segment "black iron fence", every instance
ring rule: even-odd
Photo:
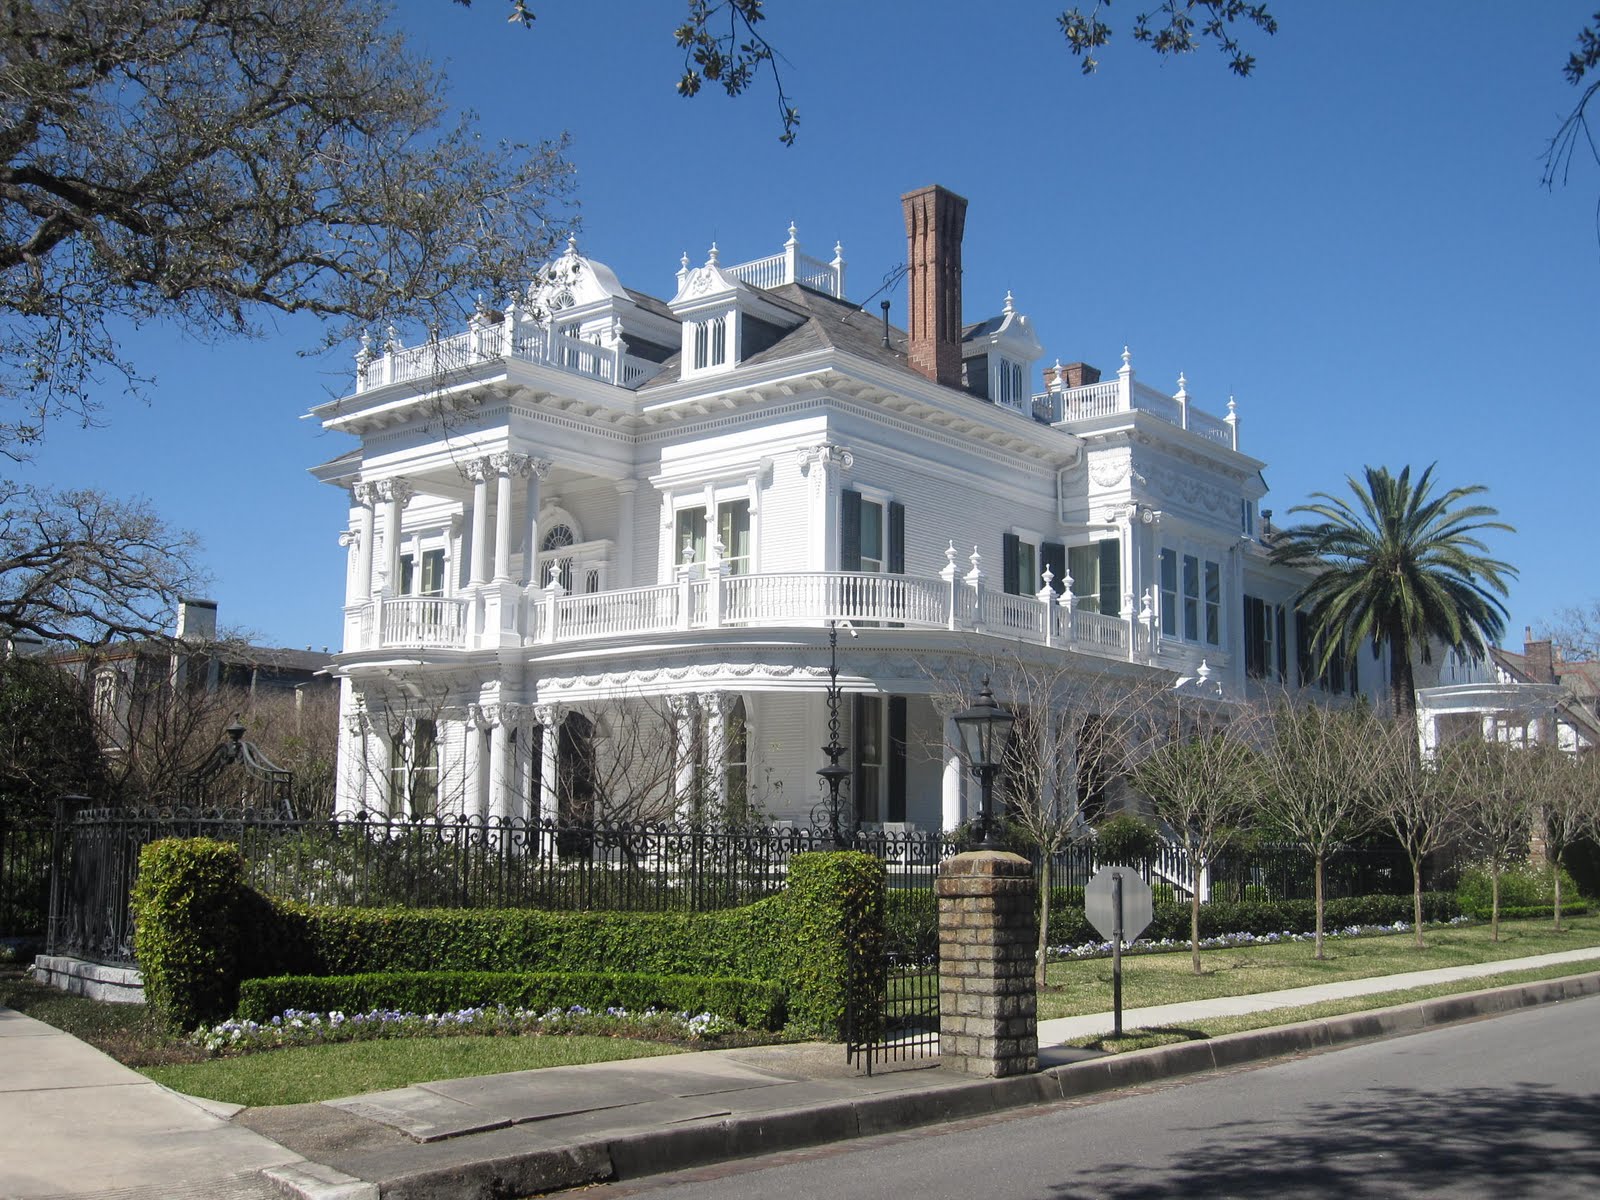
[[[51,823],[8,821],[0,816],[0,938],[42,937],[46,931],[48,917],[52,828]]]
[[[369,816],[297,821],[275,812],[171,807],[64,811],[52,867],[48,828],[0,845],[0,917],[14,894],[15,923],[43,927],[39,911],[48,890],[50,951],[119,964],[133,959],[128,897],[142,846],[159,838],[202,836],[239,843],[252,885],[281,899],[340,906],[493,907],[702,911],[746,904],[782,890],[793,854],[829,847],[827,831],[784,827],[717,829],[640,824],[590,825],[474,818],[415,821]],[[1211,894],[1219,899],[1290,900],[1312,896],[1311,861],[1298,848],[1270,847],[1228,857],[1211,874]],[[961,847],[939,833],[858,831],[853,844],[884,861],[892,892],[930,890],[940,862]],[[1328,895],[1407,890],[1410,876],[1402,857],[1369,851],[1346,851],[1330,860]],[[1181,847],[1168,846],[1141,868],[1147,879],[1179,900],[1188,895],[1190,875]],[[1098,866],[1090,845],[1073,845],[1054,858],[1051,883],[1058,888],[1082,888]]]

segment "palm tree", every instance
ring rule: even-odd
[[[1320,492],[1290,512],[1311,514],[1321,520],[1285,530],[1272,551],[1276,562],[1309,567],[1318,572],[1296,600],[1309,606],[1309,617],[1319,672],[1340,656],[1350,659],[1363,640],[1390,653],[1390,689],[1395,714],[1414,720],[1416,708],[1412,663],[1415,652],[1427,663],[1433,639],[1463,654],[1481,656],[1503,630],[1507,611],[1501,602],[1516,569],[1489,556],[1478,534],[1487,530],[1514,531],[1490,505],[1462,502],[1486,490],[1482,485],[1458,487],[1434,496],[1433,464],[1412,484],[1409,465],[1394,477],[1387,468],[1365,468],[1365,485],[1347,476],[1353,501]]]

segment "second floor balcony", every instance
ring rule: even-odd
[[[849,622],[856,626],[929,631],[935,639],[996,638],[1058,648],[1104,659],[1170,665],[1174,656],[1185,657],[1188,648],[1170,639],[1164,646],[1148,596],[1137,612],[1112,615],[1073,607],[1072,598],[1043,588],[1038,595],[1010,595],[949,570],[941,577],[855,572],[791,572],[742,575],[685,572],[675,583],[569,595],[562,587],[528,588],[494,584],[456,596],[381,597],[349,609],[345,652],[396,650],[466,651],[627,640],[683,634],[702,641],[722,629],[816,629],[830,622]]]

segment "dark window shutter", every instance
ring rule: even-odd
[[[887,518],[888,522],[887,571],[894,574],[905,574],[905,507],[902,503],[891,501],[888,506]]]
[[[906,759],[907,755],[907,699],[903,696],[891,696],[888,700],[888,777],[887,820],[897,822],[906,821],[907,797]]]
[[[861,493],[846,488],[840,494],[840,536],[839,569],[843,571],[859,571],[861,567],[860,534],[861,522]]]
[[[1276,651],[1277,655],[1276,670],[1276,678],[1281,682],[1285,680],[1287,673],[1286,616],[1286,610],[1281,604],[1276,610]]]
[[[1019,554],[1020,540],[1019,536],[1011,533],[1007,533],[1002,536],[1003,554],[1003,591],[1008,594],[1020,594],[1020,573]]]
[[[1103,615],[1117,616],[1121,613],[1120,541],[1116,539],[1110,539],[1099,543],[1100,569],[1100,610]]]
[[[1040,547],[1040,565],[1041,575],[1046,567],[1052,574],[1052,587],[1058,595],[1064,591],[1064,581],[1066,573],[1066,547],[1061,543],[1043,542]]]

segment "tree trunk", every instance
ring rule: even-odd
[[[1421,855],[1411,857],[1413,875],[1414,945],[1419,950],[1424,948],[1423,927],[1421,864],[1422,860]]]
[[[1561,871],[1559,861],[1552,863],[1554,882],[1554,929],[1557,933],[1562,931],[1562,908]]]
[[[1501,869],[1497,866],[1491,870],[1492,903],[1491,912],[1491,941],[1497,943],[1499,939],[1500,883]]]
[[[1047,951],[1049,943],[1049,910],[1051,893],[1053,852],[1041,849],[1040,888],[1041,888],[1036,967],[1036,989],[1042,992],[1047,985]]]
[[[1314,880],[1315,898],[1315,958],[1322,961],[1325,957],[1324,946],[1324,855],[1320,851],[1315,858]]]
[[[1385,630],[1385,636],[1391,656],[1391,701],[1396,717],[1409,722],[1409,727],[1414,729],[1416,724],[1416,697],[1409,642],[1403,627],[1395,626]],[[1420,755],[1420,748],[1413,739],[1413,753]]]
[[[1195,975],[1203,974],[1199,942],[1199,921],[1200,903],[1198,883],[1198,873],[1196,873],[1191,899],[1191,907],[1190,934],[1192,969]]]

